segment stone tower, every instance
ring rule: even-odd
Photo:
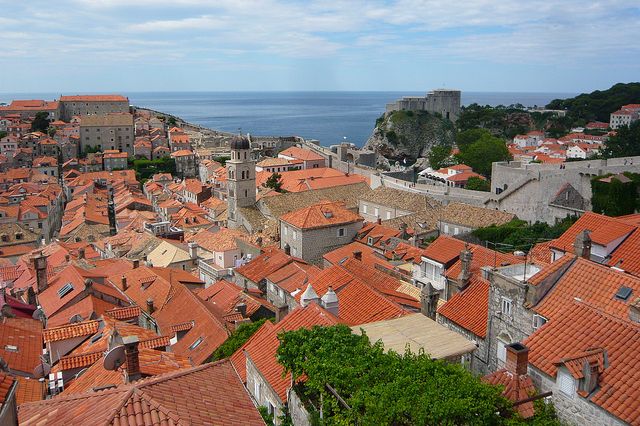
[[[226,163],[228,175],[228,192],[227,196],[228,210],[228,227],[235,228],[241,225],[238,219],[238,208],[247,207],[253,207],[256,202],[255,162],[251,159],[251,149],[249,140],[245,137],[238,135],[230,142],[231,154],[231,159]]]

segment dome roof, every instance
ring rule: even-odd
[[[230,143],[230,146],[231,150],[243,150],[250,149],[250,144],[248,138],[245,137],[241,135],[236,135],[238,136],[234,136]]]

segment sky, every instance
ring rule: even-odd
[[[636,0],[438,0],[305,1],[249,0],[0,0],[0,93],[52,92],[57,93],[156,91],[221,91],[320,90],[425,91],[439,86],[470,91],[581,92],[607,88],[618,82],[640,81],[640,1]]]

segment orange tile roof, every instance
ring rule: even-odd
[[[534,286],[538,285],[562,269],[570,264],[575,260],[575,256],[571,254],[567,254],[559,259],[552,263],[542,264],[542,269],[534,275],[530,277],[527,281]]]
[[[88,321],[84,321],[79,323],[69,324],[51,328],[47,328],[43,334],[45,344],[46,343],[69,339],[82,336],[89,336],[94,334],[98,331],[100,323],[96,320],[92,320]]]
[[[0,372],[0,404],[4,404],[11,389],[13,385],[15,380],[13,376],[7,373]]]
[[[280,151],[280,155],[282,155],[306,161],[321,160],[325,158],[311,150],[293,146],[281,152]]]
[[[441,235],[436,239],[423,251],[423,256],[433,260],[444,265],[448,265],[458,259],[461,251],[464,250],[465,244],[463,241],[445,235]]]
[[[235,229],[221,228],[216,232],[212,232],[208,230],[201,230],[186,239],[187,242],[196,242],[200,248],[201,247],[210,252],[223,252],[238,249],[237,239],[246,243],[251,243],[251,237],[245,232]]]
[[[267,280],[275,284],[290,294],[301,290],[305,287],[305,283],[308,282],[309,278],[321,272],[321,270],[315,266],[294,261],[279,269],[267,276]]]
[[[499,385],[504,387],[502,395],[513,402],[521,401],[530,397],[536,393],[536,389],[530,376],[515,374],[505,369],[501,369],[493,373],[485,376],[481,379],[487,383],[494,385]],[[515,409],[523,419],[531,418],[534,414],[534,406],[533,402],[528,402],[516,406]]]
[[[494,266],[499,267],[503,265],[516,264],[524,263],[522,259],[511,254],[507,253],[503,253],[488,249],[482,246],[473,244],[469,244],[468,246],[473,255],[470,269],[472,274],[477,274],[483,266]],[[462,265],[459,258],[446,272],[446,277],[456,279],[459,275],[462,269]]]
[[[228,360],[185,369],[102,391],[78,393],[67,396],[63,395],[46,401],[23,404],[19,411],[19,420],[21,425],[63,424],[84,424],[129,426],[152,425],[258,425],[264,423],[232,365]],[[194,395],[208,395],[208,398],[194,398]]]
[[[325,201],[285,214],[280,219],[285,222],[300,229],[306,230],[359,222],[364,220],[360,215],[345,208],[344,203],[338,202]]]
[[[35,367],[41,363],[40,357],[42,353],[43,343],[43,335],[41,325],[37,329],[37,320],[23,318],[18,322],[6,322],[0,323],[0,357],[5,360],[11,370],[32,374]],[[29,325],[25,326],[20,323],[25,323],[32,322],[36,327]]]
[[[379,265],[382,267],[389,269],[393,269],[393,265],[382,255],[376,252],[374,248],[360,242],[356,241],[338,248],[325,254],[323,258],[330,263],[334,265],[340,264],[349,258],[354,256],[354,252],[361,252],[363,261],[372,265]]]
[[[636,276],[640,276],[640,227],[639,227],[628,237],[611,253],[610,258],[607,263],[609,266],[618,268]]]
[[[640,278],[636,277],[578,257],[575,261],[540,302],[533,309],[538,313],[548,319],[556,317],[568,308],[573,302],[577,298],[606,312],[621,317],[627,317],[629,305],[635,297],[640,296]],[[621,300],[615,296],[622,286],[632,289],[632,295],[626,300]]]
[[[16,390],[16,403],[20,405],[27,402],[34,402],[44,400],[46,392],[45,383],[46,382],[21,376],[14,376],[18,383]]]
[[[266,307],[274,313],[275,309],[270,303],[265,300],[241,291],[243,290],[237,285],[224,280],[219,280],[197,294],[199,298],[206,301],[211,304],[221,313],[221,317],[237,313],[236,307],[242,303],[245,305],[246,313],[245,317],[249,318],[262,306]],[[178,327],[185,327],[188,325],[191,329],[192,325],[190,322],[172,326],[174,330]],[[238,319],[243,319],[242,314]]]
[[[104,359],[104,353],[100,353],[99,358],[92,363],[81,375],[64,388],[63,396],[89,391],[93,389],[111,385],[121,385],[126,383],[124,373],[125,367],[121,366],[118,370],[106,370],[103,363]],[[193,365],[188,358],[170,352],[166,352],[144,348],[139,350],[139,361],[140,371],[143,377],[154,376],[175,371],[186,368],[193,367]]]
[[[139,317],[142,312],[141,308],[138,306],[130,306],[126,307],[117,307],[112,309],[105,312],[105,314],[116,319],[121,320],[127,320]]]
[[[275,247],[264,248],[264,252],[244,265],[236,268],[235,273],[245,277],[254,282],[257,283],[266,278],[267,276],[293,261],[292,257],[288,255],[282,250]]]
[[[488,309],[489,283],[485,280],[476,276],[472,276],[470,280],[470,284],[463,290],[455,294],[443,305],[438,310],[439,314],[476,335],[484,339],[487,331]]]
[[[101,316],[104,312],[117,306],[115,305],[92,295],[91,294],[70,306],[57,312],[53,315],[47,318],[47,328],[55,327],[67,324],[69,323],[70,319],[76,315],[80,315],[84,321]]]
[[[590,238],[594,243],[605,246],[618,239],[626,236],[636,229],[636,227],[618,219],[590,212],[585,212],[567,231],[554,241],[551,247],[567,252],[573,252],[573,245],[578,234],[586,230],[591,231]]]
[[[347,324],[352,326],[401,317],[411,312],[404,309],[397,303],[391,300],[358,279],[355,279],[341,289],[336,291],[339,299],[339,318]]]
[[[290,372],[283,376],[283,366],[276,361],[276,352],[279,346],[278,334],[284,331],[292,331],[304,328],[310,328],[314,326],[332,326],[340,322],[337,318],[316,304],[312,303],[304,308],[297,308],[287,315],[283,320],[276,324],[265,322],[261,328],[241,347],[234,353],[230,359],[243,382],[246,382],[246,357],[249,356],[252,361],[265,379],[283,402],[287,400],[287,390],[291,382]]]
[[[640,424],[640,371],[637,367],[640,362],[640,325],[608,314],[584,302],[572,301],[555,317],[526,339],[524,343],[530,348],[529,363],[549,376],[554,377],[557,371],[557,366],[564,359],[587,355],[596,347],[607,351],[609,365],[599,377],[599,386],[586,399],[602,408],[623,421],[632,424]]]
[[[171,157],[178,157],[191,156],[195,155],[194,152],[187,150],[180,150],[171,153]]]

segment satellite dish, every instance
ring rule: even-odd
[[[47,363],[43,362],[43,363],[38,364],[35,368],[33,372],[34,377],[41,378],[47,377],[50,374],[51,370],[51,366]]]
[[[79,314],[76,314],[72,316],[69,321],[70,324],[81,322],[83,321],[83,317]]]
[[[105,356],[103,363],[104,368],[107,370],[116,370],[125,363],[125,350],[124,346],[120,345],[110,350]]]
[[[33,312],[32,317],[33,319],[40,320],[44,315],[44,313],[42,309],[40,308],[38,308]]]

